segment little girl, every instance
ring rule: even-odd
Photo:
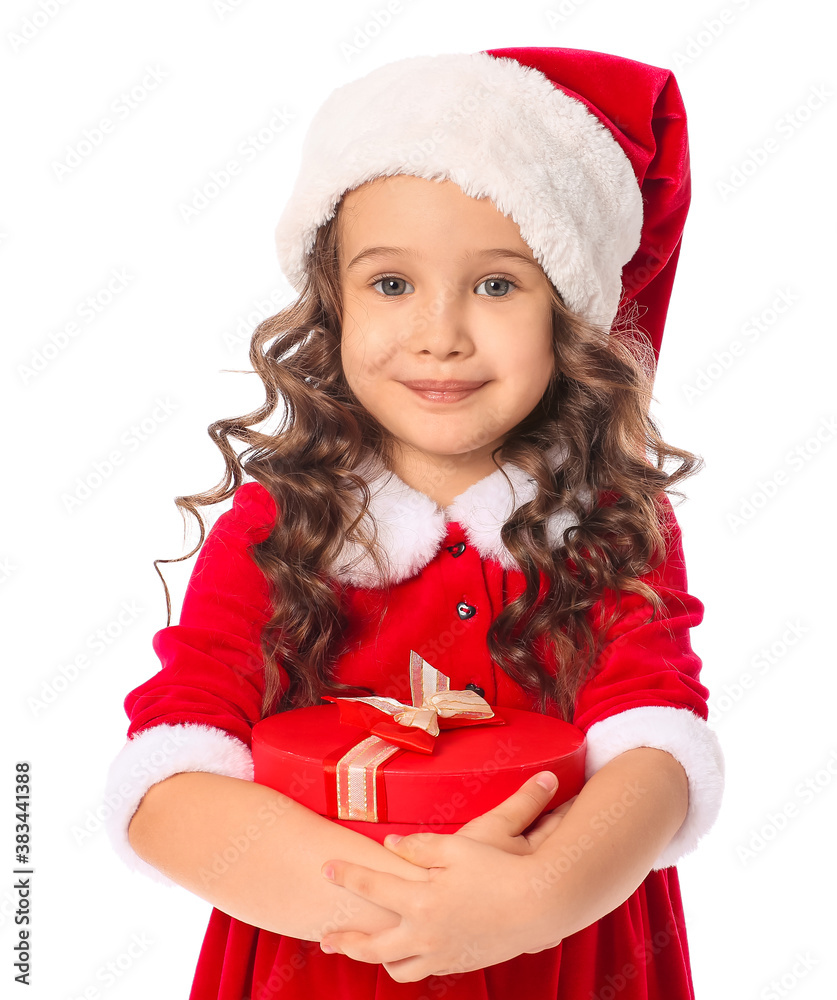
[[[226,480],[213,491],[176,500],[203,523],[196,507],[234,498],[202,544],[177,625],[167,624],[152,641],[163,668],[125,698],[130,738],[110,769],[111,838],[130,865],[159,880],[184,886],[213,904],[190,1000],[336,997],[567,1000],[677,1000],[694,997],[676,864],[713,825],[720,806],[724,767],[688,632],[702,619],[703,605],[688,593],[680,533],[667,492],[700,466],[696,456],[664,443],[648,413],[652,380],[689,200],[689,166],[685,114],[671,73],[619,57],[559,48],[523,48],[403,59],[337,89],[316,115],[305,141],[299,178],[276,232],[280,261],[300,298],[255,329],[250,357],[267,390],[261,409],[210,426],[226,462]],[[378,694],[409,702],[409,650],[490,703],[553,715],[573,723],[587,734],[586,783],[576,798],[541,816],[555,789],[547,771],[453,834],[416,834],[379,844],[252,780],[251,729],[265,715],[320,703],[322,694]],[[279,424],[256,431],[282,401]],[[231,436],[249,446],[237,456]]]

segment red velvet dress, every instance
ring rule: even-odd
[[[625,903],[554,948],[475,971],[402,984],[392,980],[383,967],[321,952],[319,945],[259,929],[213,908],[197,964],[190,1000],[307,1000],[320,996],[365,1000],[440,998],[451,1000],[503,1000],[517,996],[537,1000],[682,1000],[694,997],[676,862],[711,826],[719,807],[723,765],[714,736],[706,725],[708,691],[699,681],[700,661],[690,647],[689,629],[702,620],[703,604],[688,594],[679,527],[667,503],[671,531],[666,560],[646,578],[664,599],[664,614],[648,625],[649,606],[631,595],[623,596],[622,611],[592,674],[579,693],[573,722],[588,734],[588,775],[626,747],[648,745],[670,750],[681,762],[689,775],[690,812],[667,853]],[[263,680],[259,636],[270,611],[266,581],[250,557],[247,546],[265,537],[276,513],[272,498],[258,483],[246,483],[236,493],[233,508],[219,517],[198,555],[178,624],[160,630],[152,641],[163,668],[126,697],[130,737],[181,732],[180,725],[208,727],[212,738],[249,747],[251,728],[258,719]],[[450,677],[453,689],[476,683],[491,704],[535,710],[535,704],[488,657],[485,633],[498,610],[523,590],[523,574],[480,555],[460,523],[446,522],[444,542],[419,571],[388,588],[341,586],[353,622],[348,651],[338,662],[338,679],[405,701],[411,700],[406,668],[411,648]],[[205,766],[194,761],[169,770],[207,770],[245,777],[247,772],[208,760]],[[609,608],[614,595],[608,593],[594,610],[595,621]],[[455,609],[464,600],[477,610],[463,621]],[[389,606],[382,625],[377,620],[385,602]]]

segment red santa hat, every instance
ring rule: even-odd
[[[343,194],[374,178],[402,174],[453,181],[470,197],[487,197],[519,226],[521,235],[571,311],[609,329],[623,300],[639,304],[636,323],[647,335],[657,359],[690,196],[690,173],[686,118],[679,89],[671,71],[620,57],[586,50],[532,47],[410,57],[387,64],[334,90],[315,115],[304,140],[298,178],[276,229],[276,247],[283,272],[297,291],[303,286],[304,263],[319,227],[332,217]]]

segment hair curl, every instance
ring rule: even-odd
[[[571,721],[576,695],[600,648],[588,614],[605,589],[642,595],[651,605],[650,621],[660,611],[660,597],[638,577],[657,566],[664,555],[660,497],[678,482],[702,468],[702,458],[664,443],[650,414],[654,356],[630,317],[621,313],[612,333],[573,315],[552,284],[554,375],[539,405],[491,455],[517,465],[538,483],[537,497],[519,507],[502,528],[501,539],[522,568],[526,590],[499,613],[488,632],[488,654],[512,678],[537,697],[541,712],[554,705],[562,717]],[[340,360],[341,302],[337,213],[319,229],[307,264],[305,285],[294,303],[257,325],[248,356],[265,389],[265,404],[247,415],[214,421],[207,431],[223,455],[227,473],[220,485],[203,493],[175,498],[176,506],[198,518],[201,539],[189,554],[167,562],[191,558],[205,540],[205,525],[197,508],[228,500],[248,475],[271,493],[280,515],[269,537],[251,547],[252,557],[269,581],[273,613],[261,636],[265,675],[262,715],[318,703],[322,693],[348,690],[331,675],[348,629],[337,586],[325,572],[346,537],[364,546],[382,572],[386,562],[374,538],[365,537],[361,522],[371,497],[357,469],[373,453],[391,468],[392,436],[360,403],[346,381]],[[578,523],[564,531],[562,544],[554,550],[546,544],[545,522],[553,510],[570,509]],[[544,452],[561,439],[568,455],[558,471],[551,470]],[[557,670],[546,672],[533,651],[539,640],[554,654]],[[273,432],[255,429],[274,414],[281,399],[286,412]],[[279,662],[287,672],[290,686],[281,692]],[[538,601],[541,572],[549,579],[545,597]],[[680,463],[669,475],[663,468],[670,458]],[[231,437],[248,445],[239,457]],[[164,582],[168,616],[172,620],[168,589]]]

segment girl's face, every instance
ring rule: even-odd
[[[345,195],[338,213],[339,263],[343,308],[341,356],[346,379],[361,403],[394,435],[402,463],[410,467],[451,468],[464,466],[485,476],[495,468],[489,454],[539,403],[554,371],[550,285],[515,223],[499,211],[490,200],[470,198],[452,181],[436,182],[403,174],[370,181]],[[417,380],[473,382],[478,387],[467,393],[426,396],[405,384]]]

